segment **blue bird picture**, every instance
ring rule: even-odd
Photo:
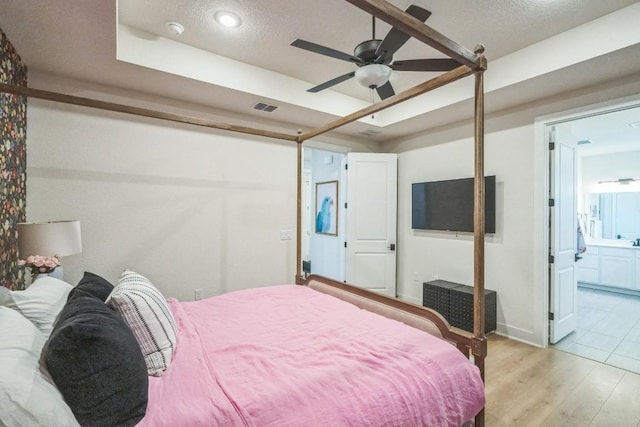
[[[329,233],[331,229],[331,208],[334,203],[333,199],[329,196],[325,196],[322,201],[321,206],[317,214],[316,221],[316,233]]]

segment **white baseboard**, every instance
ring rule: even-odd
[[[410,302],[422,306],[423,301],[422,300],[408,295],[403,294],[399,294],[398,293],[397,298],[403,301]]]
[[[496,334],[502,336],[527,344],[538,347],[544,347],[542,343],[538,342],[535,338],[534,332],[529,330],[524,329],[506,325],[503,323],[498,322],[497,327]]]
[[[538,347],[543,347],[542,343],[537,342],[536,338],[533,331],[528,330],[511,326],[498,322],[495,334],[527,344]],[[423,301],[421,299],[405,294],[398,294],[398,299],[416,304],[422,306]]]

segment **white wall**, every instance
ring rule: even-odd
[[[497,310],[498,332],[516,339],[538,345],[546,345],[548,284],[546,226],[548,222],[547,191],[548,163],[542,123],[568,115],[590,110],[601,103],[612,104],[625,97],[639,97],[640,83],[637,79],[629,78],[585,90],[537,102],[487,116],[485,130],[485,175],[497,175],[497,192],[496,235],[486,237],[485,272],[485,288],[497,291]],[[411,183],[433,180],[473,176],[473,126],[471,118],[458,123],[418,135],[387,143],[382,151],[399,152],[398,225],[398,292],[401,297],[418,303],[422,302],[422,282],[436,278],[473,285],[473,235],[468,233],[458,233],[415,231],[411,229]]]
[[[276,144],[235,135],[180,126],[169,126],[155,121],[79,108],[63,108],[30,99],[28,110],[28,168],[27,211],[29,220],[80,219],[83,235],[83,254],[65,259],[65,278],[73,283],[79,279],[83,269],[95,272],[114,282],[123,268],[132,268],[149,277],[167,294],[182,299],[193,299],[193,289],[203,288],[205,296],[241,288],[278,283],[292,283],[295,275],[295,240],[279,241],[279,229],[295,230],[296,150],[294,145]]]
[[[75,284],[86,269],[115,282],[124,268],[132,268],[149,277],[166,295],[185,300],[194,299],[194,289],[203,288],[205,297],[237,289],[294,282],[296,267],[296,148],[295,143],[85,108],[28,99],[27,220],[32,221],[63,219],[80,219],[83,236],[83,253],[64,258],[65,279]],[[182,105],[161,98],[156,104],[150,98],[113,89],[37,75],[29,82],[35,87],[173,112],[201,113],[196,105],[191,112]],[[290,230],[293,240],[280,240],[280,230]]]
[[[614,153],[591,156],[586,156],[581,158],[582,168],[582,181],[583,194],[596,193],[628,191],[638,191],[637,183],[624,186],[619,184],[609,185],[598,184],[598,181],[605,181],[616,180],[620,178],[640,178],[640,151],[629,151],[631,152]]]
[[[530,338],[535,326],[530,312],[521,310],[522,302],[532,300],[533,286],[524,286],[517,292],[513,292],[514,286],[525,283],[530,284],[533,273],[532,257],[522,255],[531,251],[531,244],[534,238],[532,227],[522,226],[533,222],[533,199],[525,196],[533,193],[533,165],[531,161],[531,143],[533,139],[533,125],[528,125],[487,134],[485,142],[485,175],[496,175],[496,235],[486,235],[485,270],[485,288],[497,291],[498,298],[498,327],[501,332],[519,333],[522,339]],[[465,138],[399,154],[398,266],[398,293],[407,299],[417,302],[422,302],[422,283],[436,278],[465,284],[473,285],[473,233],[436,232],[411,229],[411,184],[416,182],[473,177],[473,138]],[[429,138],[431,142],[438,141],[438,135]]]

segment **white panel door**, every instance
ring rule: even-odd
[[[553,315],[550,321],[550,343],[556,343],[576,329],[577,325],[577,280],[575,262],[577,243],[577,205],[576,182],[576,143],[571,138],[567,127],[558,124],[553,138],[554,128],[548,129],[550,136],[549,141],[555,141],[554,149],[550,151],[550,196],[554,201],[554,206],[550,208],[550,253],[554,261],[549,263],[550,277],[550,309]]]
[[[396,298],[396,251],[397,191],[397,155],[382,153],[348,153],[347,194],[346,274],[347,282],[368,289]]]

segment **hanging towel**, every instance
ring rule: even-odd
[[[576,259],[579,259],[578,255],[582,253],[586,252],[587,249],[580,222],[580,218],[577,223],[577,246]]]

